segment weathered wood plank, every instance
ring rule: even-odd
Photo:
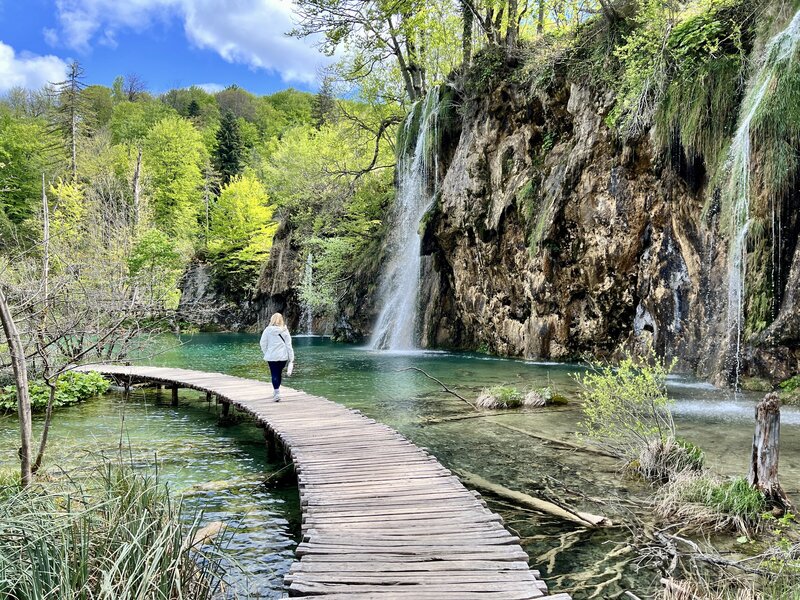
[[[296,467],[303,514],[303,541],[297,548],[298,558],[285,577],[291,595],[312,598],[340,599],[491,600],[525,600],[542,598],[547,590],[537,571],[530,570],[518,539],[502,527],[502,518],[488,510],[481,496],[466,489],[446,467],[392,428],[327,399],[285,387],[282,403],[273,403],[271,384],[223,374],[147,366],[91,365],[80,369],[98,371],[127,383],[147,383],[198,391],[253,417],[265,430],[265,436],[271,444],[281,443]],[[551,600],[569,600],[564,593],[550,596]]]

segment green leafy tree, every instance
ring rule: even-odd
[[[177,288],[177,284],[184,267],[184,260],[181,253],[169,235],[157,229],[148,229],[136,240],[128,260],[128,266],[130,275],[138,287],[149,301],[150,306],[162,306],[166,308],[176,308],[181,294]]]
[[[222,188],[219,198],[212,209],[211,224],[208,246],[208,254],[218,280],[226,290],[232,293],[245,293],[255,284],[262,264],[268,257],[277,223],[272,220],[273,210],[263,185],[251,174],[235,177]]]
[[[227,88],[217,93],[216,98],[220,111],[223,115],[230,110],[236,117],[245,119],[252,122],[256,117],[256,105],[255,96],[243,89],[235,85],[232,85]]]
[[[206,154],[200,134],[190,122],[182,117],[172,116],[163,119],[154,125],[144,141],[143,164],[145,172],[149,177],[153,220],[158,228],[179,240],[190,241],[197,231],[199,213],[203,203],[202,191],[204,182],[201,166],[206,162]]]
[[[21,118],[15,117],[6,110],[0,110],[0,210],[10,222],[18,225],[31,216],[38,205],[37,201],[41,194],[41,178],[44,171],[51,172],[52,148],[59,145],[57,134],[51,131],[42,119]]]
[[[231,111],[227,111],[223,116],[216,137],[217,144],[214,153],[214,165],[221,178],[223,185],[228,183],[232,178],[240,173],[242,169],[244,146],[237,119]]]

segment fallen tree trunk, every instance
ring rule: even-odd
[[[465,485],[484,491],[511,502],[516,505],[528,508],[566,520],[588,528],[611,526],[612,522],[605,517],[570,509],[529,495],[506,487],[488,480],[478,475],[462,471],[455,472]]]

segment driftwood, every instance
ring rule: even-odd
[[[566,520],[588,528],[594,528],[612,525],[611,521],[605,517],[575,510],[514,490],[488,480],[478,475],[462,471],[455,472],[465,485],[484,491],[508,501],[518,506],[528,508]]]
[[[442,387],[443,391],[456,397],[469,405],[472,409],[477,411],[478,409],[473,403],[450,388],[440,380],[432,376],[421,368],[415,367],[405,367],[407,368],[398,369],[397,372],[414,371],[418,372],[437,383]]]
[[[778,474],[780,434],[780,408],[781,402],[777,393],[773,392],[766,395],[762,401],[756,406],[755,417],[756,421],[752,449],[748,482],[751,486],[763,492],[768,501],[773,505],[785,510],[793,508],[791,502],[779,483]]]
[[[496,421],[491,421],[493,424],[542,441],[568,449],[619,459],[617,457],[602,450],[580,445],[564,440],[560,440],[532,432],[521,428]]]

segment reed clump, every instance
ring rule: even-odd
[[[491,409],[503,409],[529,407],[540,407],[567,404],[567,398],[548,387],[536,390],[530,390],[524,391],[510,385],[498,385],[483,389],[475,403],[478,408]]]
[[[188,519],[183,515],[180,501],[176,501],[154,472],[134,471],[131,467],[103,460],[77,475],[63,476],[25,489],[7,487],[0,491],[0,597],[21,600],[43,599],[164,600],[179,598],[210,600],[224,588],[224,533],[213,539],[200,528],[200,514]]]

